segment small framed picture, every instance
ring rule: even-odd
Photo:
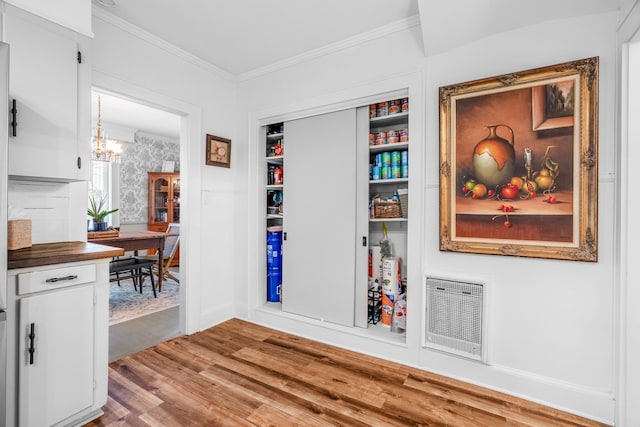
[[[175,170],[175,162],[173,161],[163,161],[162,166],[162,172],[166,172],[173,173]]]
[[[231,141],[232,140],[207,134],[206,137],[206,164],[216,166],[230,168]]]

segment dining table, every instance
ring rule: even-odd
[[[97,236],[88,238],[88,242],[121,248],[126,252],[133,251],[136,256],[139,250],[153,249],[157,250],[158,260],[158,281],[157,286],[160,291],[162,289],[163,269],[163,252],[165,241],[167,234],[163,232],[159,232],[141,230],[137,231],[121,231],[116,235],[108,235],[105,237]]]

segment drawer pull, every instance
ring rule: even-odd
[[[68,281],[77,279],[79,277],[76,275],[71,275],[63,277],[46,279],[45,282],[48,283],[55,283],[59,281]]]
[[[34,344],[35,338],[35,324],[31,322],[30,327],[30,331],[28,335],[29,341],[29,346],[28,350],[29,356],[29,364],[32,365],[34,364],[34,358],[35,348]]]

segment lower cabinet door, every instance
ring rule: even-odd
[[[53,425],[91,406],[93,402],[93,361],[94,357],[93,326],[94,299],[92,286],[80,286],[22,298],[19,302],[19,329],[18,334],[19,394],[19,425],[39,427]]]

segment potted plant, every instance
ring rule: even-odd
[[[96,199],[93,195],[89,197],[89,205],[87,212],[88,216],[93,220],[94,224],[94,231],[105,231],[107,228],[107,222],[105,222],[105,218],[109,215],[113,213],[118,211],[119,209],[105,210],[106,199],[106,195],[98,201]]]

